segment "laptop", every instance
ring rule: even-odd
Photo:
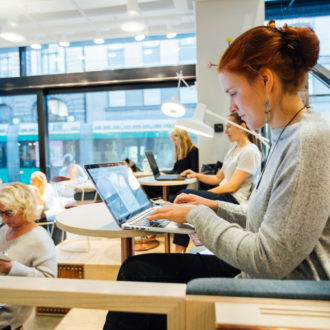
[[[156,181],[161,181],[178,180],[182,180],[186,179],[184,177],[179,175],[180,174],[167,174],[161,175],[153,153],[152,151],[146,151],[145,154],[148,161],[154,177]]]
[[[155,206],[150,202],[130,168],[128,167],[126,162],[115,162],[111,163],[107,163],[84,165],[89,176],[95,185],[96,189],[118,225],[123,229],[129,229],[167,233],[176,233],[189,234],[194,232],[194,227],[187,223],[181,224],[166,220],[149,221],[145,218],[156,209],[162,206]]]

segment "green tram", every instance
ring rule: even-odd
[[[142,163],[145,157],[145,150],[153,150],[157,157],[157,161],[162,168],[171,168],[173,164],[173,144],[169,136],[169,132],[175,124],[168,120],[158,121],[155,125],[155,120],[136,120],[131,122],[118,120],[106,121],[95,121],[91,123],[71,122],[49,123],[49,138],[50,170],[51,176],[58,175],[59,171],[63,165],[63,156],[68,153],[72,154],[78,164],[109,162],[118,161],[129,158],[135,162],[139,168],[142,168]],[[16,125],[0,124],[0,176],[3,182],[19,181],[25,183],[29,183],[31,173],[39,169],[39,159],[38,128],[36,123],[21,123]]]

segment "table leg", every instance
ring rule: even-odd
[[[164,236],[165,253],[170,253],[170,235],[169,233],[165,233]],[[163,193],[163,200],[168,201],[169,199],[169,186],[164,186],[162,187]]]
[[[165,253],[171,253],[170,242],[170,235],[169,233],[165,233],[164,235],[165,243],[164,241],[165,247]]]
[[[134,255],[134,238],[130,237],[126,237],[128,238],[121,238],[121,259],[122,263],[129,257]]]
[[[164,201],[169,201],[169,186],[162,186],[163,198]]]

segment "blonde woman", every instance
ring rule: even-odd
[[[174,144],[174,160],[175,162],[172,170],[163,172],[170,174],[180,174],[187,169],[191,169],[198,172],[199,164],[199,152],[197,146],[194,145],[191,138],[185,130],[175,127],[174,127],[170,133],[170,137]],[[144,189],[149,198],[153,198],[157,197],[162,196],[162,191],[161,187],[149,186],[144,186]],[[170,196],[174,196],[181,190],[186,188],[186,185],[182,185],[178,186],[174,186],[170,187]]]
[[[37,202],[42,211],[41,217],[49,221],[54,221],[57,214],[62,210],[59,199],[56,194],[54,189],[51,184],[47,182],[46,175],[40,171],[36,171],[31,174],[31,187],[35,193],[37,200]],[[55,244],[59,243],[61,239],[61,230],[55,226],[52,237]]]
[[[39,226],[34,222],[38,217],[39,213],[36,198],[32,190],[26,185],[17,182],[0,185],[0,214],[2,219],[2,223],[0,229],[0,251],[4,251],[10,259],[10,261],[0,260],[0,274],[11,276],[42,277],[57,277],[57,268],[55,247],[51,239],[45,229]],[[0,328],[10,328],[15,329],[19,327],[26,321],[33,309],[29,306],[0,305]]]
[[[199,156],[198,149],[193,143],[191,138],[186,131],[177,127],[174,127],[170,134],[170,136],[174,144],[174,157],[175,163],[171,173],[177,173],[179,174],[185,170],[190,169],[198,172],[199,166]]]

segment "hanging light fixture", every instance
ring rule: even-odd
[[[200,135],[207,137],[211,137],[210,138],[214,136],[214,130],[208,125],[203,122],[206,111],[206,105],[204,104],[198,103],[194,114],[192,118],[184,118],[180,119],[176,122],[175,126],[186,130],[192,133]]]
[[[173,117],[183,117],[186,112],[186,110],[184,106],[179,102],[178,97],[180,89],[181,81],[189,88],[191,88],[183,78],[183,75],[181,70],[178,74],[178,71],[176,74],[178,78],[177,95],[178,96],[175,96],[170,100],[163,103],[161,107],[162,112],[168,116]]]
[[[198,103],[193,117],[191,119],[185,118],[180,119],[176,122],[175,126],[186,130],[192,133],[207,137],[214,137],[214,129],[208,125],[204,123],[204,117],[206,113],[211,115],[226,122],[251,134],[257,138],[263,144],[269,149],[268,139],[262,136],[257,132],[244,127],[232,121],[228,120],[228,118],[222,116],[208,109],[205,104]]]

